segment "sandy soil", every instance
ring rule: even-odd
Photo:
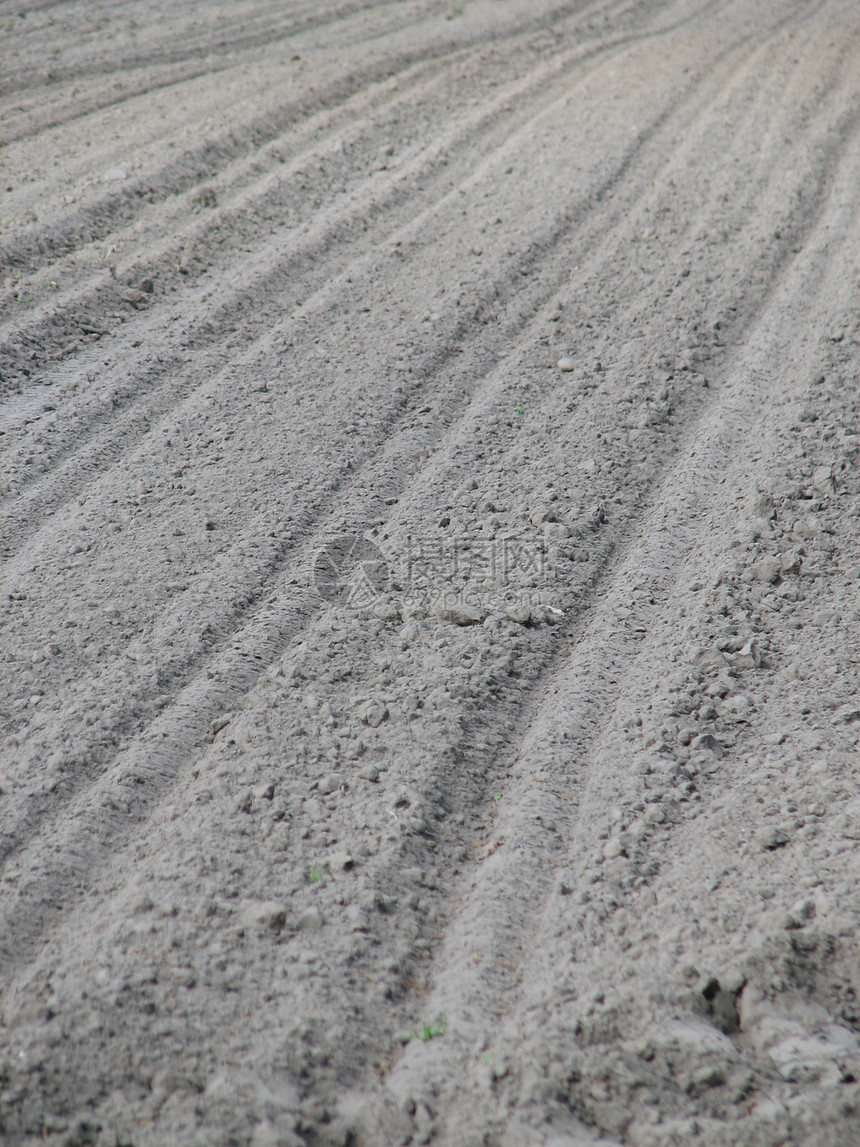
[[[0,1136],[4,1144],[537,1147],[589,1144],[848,1147],[860,1141],[860,698],[860,432],[860,11],[855,0],[239,0],[227,4],[156,0],[22,0],[2,4],[3,111],[0,450],[2,581],[0,816]]]

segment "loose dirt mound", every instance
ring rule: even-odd
[[[21,3],[4,6],[2,378],[2,754],[0,758],[0,1136],[5,1144],[200,1144],[527,1147],[589,1144],[842,1147],[860,1141],[860,967],[858,963],[860,446],[857,387],[860,340],[860,13],[854,0],[571,0],[171,3]]]

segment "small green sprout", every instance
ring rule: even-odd
[[[320,866],[314,865],[309,868],[307,879],[310,884],[316,884],[321,882],[323,878],[323,872]]]
[[[519,403],[514,409],[515,414],[521,417],[524,413],[524,407]]]
[[[412,1039],[418,1039],[425,1043],[437,1038],[443,1037],[447,1032],[447,1018],[443,1015],[439,1015],[434,1023],[423,1022],[421,1026],[421,1030],[410,1037]]]
[[[494,801],[498,802],[502,799],[502,795],[503,794],[499,793],[494,795]]]

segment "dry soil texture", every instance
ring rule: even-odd
[[[2,602],[0,810],[0,1137],[4,1144],[535,1147],[612,1143],[646,1147],[850,1147],[860,1141],[860,701],[856,691],[860,647],[860,6],[852,0],[240,0],[20,0],[2,5],[3,120],[0,447]]]

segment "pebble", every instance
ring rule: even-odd
[[[732,667],[736,669],[751,668],[762,668],[764,664],[764,659],[760,648],[757,642],[751,639],[742,646],[740,650],[730,656],[729,661]]]
[[[799,554],[793,550],[782,555],[780,561],[780,566],[782,574],[786,575],[799,574],[801,567],[801,559]]]
[[[326,864],[331,872],[341,872],[351,870],[354,866],[354,858],[347,850],[338,850],[331,854]]]
[[[525,626],[529,625],[532,621],[532,608],[527,604],[523,603],[513,605],[506,610],[507,617],[512,621],[518,624]]]
[[[128,289],[122,293],[122,300],[136,309],[149,301],[149,295],[145,292],[134,289]]]
[[[620,857],[623,851],[622,841],[616,836],[609,839],[603,847],[602,852],[604,859],[611,860]]]
[[[296,921],[296,927],[301,931],[315,931],[320,929],[324,924],[324,919],[320,910],[314,906],[310,906],[303,911],[298,917]]]
[[[804,898],[797,901],[789,910],[785,925],[786,929],[799,929],[816,916],[816,906],[815,901],[811,898]]]
[[[697,667],[703,669],[714,669],[718,670],[725,669],[728,663],[721,651],[715,648],[701,648],[694,655],[692,659],[692,664]]]
[[[372,728],[378,728],[389,716],[389,711],[383,702],[376,701],[368,701],[361,706],[359,710],[359,716],[362,721]]]
[[[752,711],[753,707],[748,698],[742,694],[738,694],[733,697],[728,698],[723,707],[723,713],[732,714],[739,718],[744,718]]]
[[[251,1147],[304,1147],[304,1141],[293,1132],[267,1119],[257,1124],[252,1134],[250,1142]]]
[[[318,785],[318,792],[323,795],[328,795],[337,791],[341,788],[342,784],[340,776],[336,773],[332,773],[320,781]]]
[[[792,530],[792,534],[804,540],[810,541],[816,539],[820,533],[820,529],[814,520],[810,519],[808,520],[799,520],[794,523]]]
[[[825,495],[833,492],[834,487],[832,466],[826,465],[815,469],[812,476],[812,482],[815,489]]]
[[[463,605],[444,606],[440,605],[435,609],[436,617],[440,621],[461,626],[467,626],[482,623],[486,615],[471,607]]]
[[[757,540],[763,537],[769,536],[771,529],[770,523],[765,518],[752,518],[748,524],[748,532],[752,540]]]
[[[779,558],[771,557],[767,557],[754,564],[751,571],[753,578],[761,583],[770,584],[774,583],[779,579],[781,571],[780,567],[781,563]]]
[[[254,901],[244,907],[241,914],[242,925],[247,929],[258,933],[269,932],[279,932],[284,926],[286,919],[286,913],[282,905],[273,901]]]
[[[762,826],[757,832],[755,836],[756,842],[762,851],[767,851],[774,850],[779,847],[785,845],[789,840],[789,836],[785,829],[779,826],[771,826]]]
[[[713,734],[705,733],[694,738],[689,746],[693,751],[700,750],[706,750],[712,753],[716,757],[720,758],[724,755],[723,745]]]
[[[370,764],[363,767],[358,774],[361,779],[374,783],[379,780],[379,769],[374,765]]]
[[[577,370],[577,361],[571,356],[562,356],[558,361],[557,365],[559,370],[563,372],[571,372]]]
[[[400,611],[394,603],[388,602],[382,602],[375,605],[372,611],[376,617],[384,622],[393,622],[401,620],[401,616]]]

